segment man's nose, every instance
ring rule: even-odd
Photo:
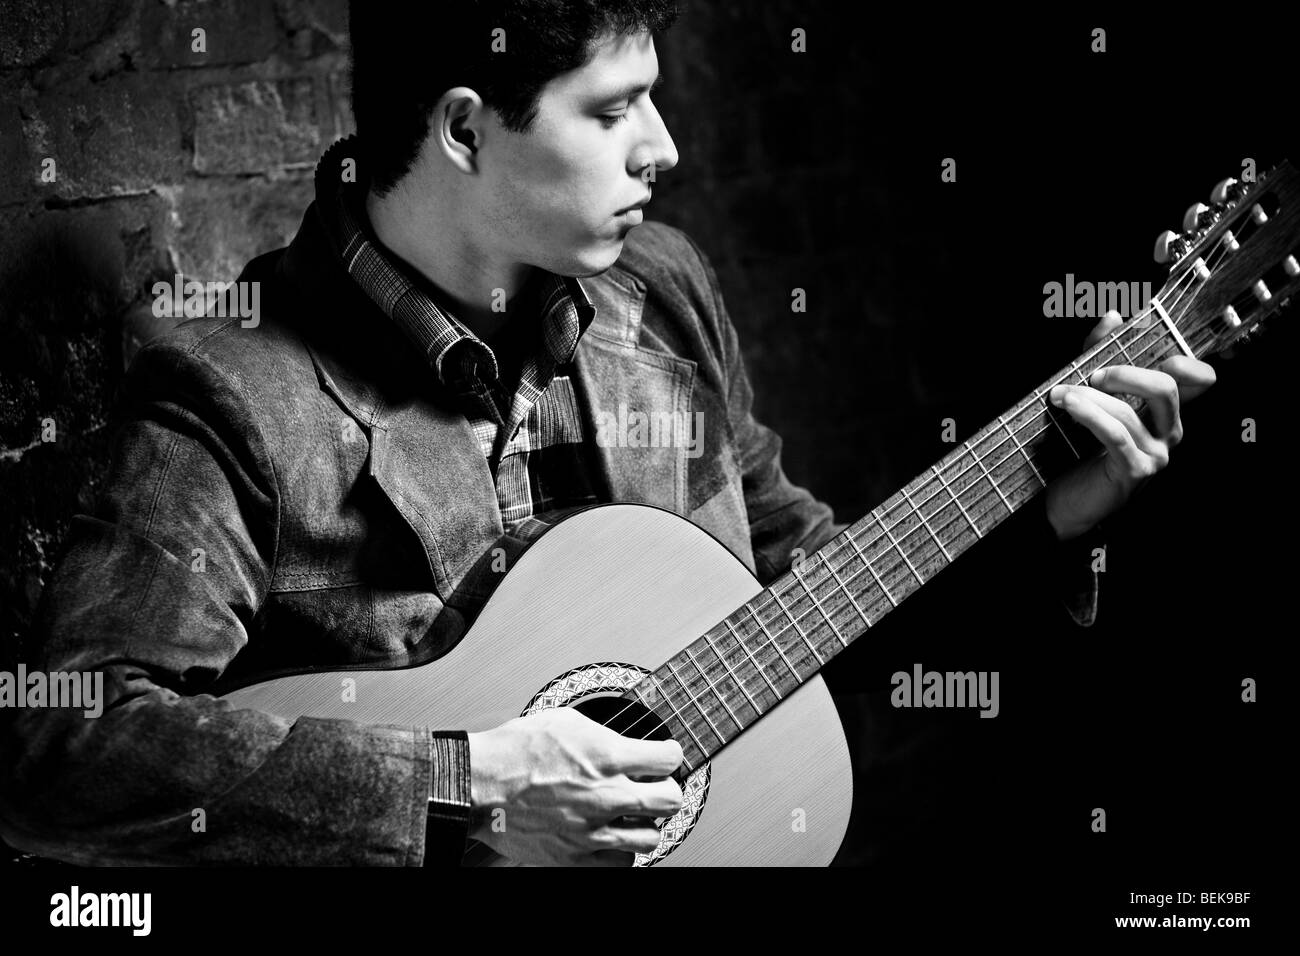
[[[679,160],[678,152],[662,118],[654,106],[650,104],[652,115],[652,133],[647,142],[633,153],[633,172],[640,177],[647,166],[653,164],[656,172],[669,170],[676,166]]]

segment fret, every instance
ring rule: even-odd
[[[737,632],[734,626],[728,617],[724,622],[738,644],[753,663],[760,674],[776,696],[778,701],[782,700],[783,696],[765,672],[761,665],[750,651],[744,641]]]
[[[978,538],[984,537],[977,525],[966,511],[959,498],[952,490],[936,466],[932,466],[932,470],[965,518]]]
[[[854,609],[869,629],[872,625],[870,618],[861,607],[852,592],[840,577],[833,560],[833,554],[824,559],[826,565],[840,590],[846,594]]]
[[[803,580],[798,570],[792,567],[791,571],[795,579],[800,585],[811,600],[843,647],[847,647],[848,645],[831,618],[826,612],[814,592]]]
[[[1128,364],[1133,365],[1137,365],[1126,349],[1120,336],[1116,336],[1114,341],[1118,345],[1121,352],[1124,356]]]
[[[970,453],[990,484],[1002,499],[1009,512],[1014,511],[1000,488],[986,469],[981,458],[976,454],[968,440],[964,445]]]
[[[704,678],[706,683],[714,694],[722,704],[735,725],[738,729],[743,726],[737,718],[735,714],[731,709],[724,695],[720,693],[709,677],[706,670],[702,669],[691,651],[689,644],[685,649],[687,657],[700,675]]]
[[[1020,442],[1015,434],[1005,420],[1004,416],[999,415],[999,421],[1019,451],[1021,455],[1029,465],[1042,486],[1046,487],[1047,483]]]
[[[664,692],[654,674],[648,676],[656,692],[657,696],[667,702],[683,728],[692,739],[701,755],[706,755],[708,752],[693,731],[690,724],[677,709],[668,695]],[[652,712],[656,712],[654,706],[641,698],[643,704],[647,705]],[[637,696],[641,697],[638,684],[636,690]]]
[[[927,518],[919,507],[915,505],[905,485],[902,491],[904,497],[908,504],[919,517],[922,524],[926,529],[939,548],[945,559],[950,563],[952,562],[951,556],[939,538],[935,533]],[[940,509],[936,509],[936,515]]]
[[[715,736],[719,742],[725,742],[725,738],[713,722],[700,700],[692,693],[691,688],[682,681],[681,677],[676,671],[671,658],[666,663],[670,673],[686,690],[690,701],[700,713],[713,731]]]
[[[1050,400],[1047,400],[1047,408],[1048,420],[1056,429],[1060,437],[1064,439],[1072,454],[1078,459],[1082,457],[1069,438],[1065,430],[1056,419],[1056,409],[1050,404]]]
[[[883,518],[879,514],[876,508],[870,512],[880,524],[881,528],[893,547],[916,578],[919,584],[923,585],[925,581],[920,575],[908,557],[903,551]]]
[[[846,535],[855,550],[867,569],[872,575],[886,597],[895,608],[898,606],[898,601],[895,600],[890,592],[860,548],[852,531],[852,527],[846,531]]]
[[[1155,351],[1156,357],[1147,359],[1143,364],[1147,367],[1152,367],[1160,361],[1160,356],[1164,351],[1161,343],[1165,340],[1162,336],[1157,336]],[[1146,329],[1138,330],[1130,330],[1131,340],[1128,344],[1136,346],[1141,344],[1150,328],[1150,325]],[[1151,352],[1151,346],[1144,344],[1141,353],[1129,360],[1131,365],[1139,365],[1143,356]],[[1177,346],[1175,342],[1174,352],[1177,353]]]
[[[825,663],[815,646],[809,641],[807,636],[789,610],[783,603],[779,594],[775,590],[771,590],[771,594],[776,603],[790,620],[792,625],[801,638],[812,652],[818,663],[819,667]]]
[[[1048,394],[1056,385],[1064,384],[1063,380],[1059,380],[1048,386],[1044,393],[1035,393],[1038,399],[1044,401],[1048,414],[1049,421],[1065,441],[1071,452],[1077,460],[1082,457],[1069,438],[1064,428],[1056,419],[1056,408],[1052,405]],[[1068,366],[1066,374],[1079,372],[1080,368],[1077,362]]]
[[[754,711],[756,715],[760,715],[764,712],[746,689],[742,679],[732,668],[727,659],[712,642],[709,632],[705,632],[704,637],[706,644],[709,648],[721,662]]]
[[[786,665],[794,675],[797,683],[801,683],[802,679],[797,671],[793,666],[778,643],[776,642],[754,610],[752,604],[747,603],[745,607],[758,625],[768,644],[774,648]]]

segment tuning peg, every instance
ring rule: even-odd
[[[1156,262],[1162,264],[1171,264],[1186,254],[1189,248],[1189,243],[1184,237],[1170,230],[1166,230],[1157,237],[1153,254]]]
[[[1223,180],[1213,188],[1210,197],[1212,203],[1220,204],[1232,201],[1238,198],[1242,193],[1241,184],[1235,179],[1230,177]]]
[[[1183,220],[1183,228],[1185,233],[1192,234],[1211,225],[1215,220],[1216,216],[1206,205],[1198,202],[1189,207],[1186,211]]]

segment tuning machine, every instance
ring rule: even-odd
[[[1170,230],[1166,230],[1157,237],[1153,254],[1156,262],[1161,264],[1172,265],[1182,258],[1191,249],[1191,243],[1186,235],[1181,235]]]
[[[1245,193],[1245,187],[1236,179],[1230,177],[1223,180],[1212,189],[1210,196],[1211,203],[1215,205],[1227,205],[1233,203]]]
[[[1213,224],[1219,217],[1219,212],[1201,203],[1195,203],[1186,210],[1183,220],[1183,226],[1184,234],[1190,238],[1195,236]]]

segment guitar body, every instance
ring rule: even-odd
[[[529,711],[613,697],[674,655],[763,588],[746,567],[711,535],[676,514],[646,506],[614,503],[577,513],[546,533],[515,563],[464,638],[440,659],[414,668],[319,672],[280,678],[235,690],[224,697],[237,707],[259,709],[292,719],[304,716],[482,732]],[[636,856],[639,865],[826,865],[837,852],[846,829],[853,794],[849,754],[836,709],[821,677],[814,676],[687,779],[683,811],[664,823],[660,849]],[[506,863],[475,843],[480,852],[467,854],[467,862]],[[355,700],[343,701],[342,680],[355,679]]]

